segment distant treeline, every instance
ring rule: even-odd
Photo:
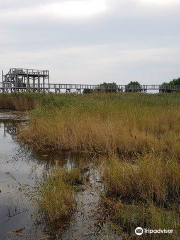
[[[119,87],[115,82],[109,83],[103,82],[105,83],[100,84],[97,88],[93,89],[84,89],[83,93],[86,94],[93,93],[104,92],[108,93],[109,91],[109,93],[122,92],[122,89],[120,88]],[[131,81],[130,83],[126,85],[125,92],[140,92],[142,91],[141,86],[141,84],[139,82],[135,81]]]
[[[169,86],[175,86],[180,85],[180,78],[176,78],[178,79],[174,79],[168,83],[166,82],[165,81],[162,85],[162,87]],[[165,92],[172,92],[172,90],[165,90]]]
[[[84,89],[83,93],[86,94],[102,92],[110,93],[117,92],[122,92],[122,90],[115,82],[109,83],[103,82],[105,83],[100,84],[97,88],[93,89]],[[125,92],[142,92],[143,90],[140,83],[136,81],[130,81],[125,87]],[[161,92],[165,92],[169,93],[173,91],[174,90],[168,89],[168,86],[175,86],[179,85],[180,87],[180,78],[176,78],[178,79],[174,79],[168,83],[169,82],[165,82],[161,84],[162,88]],[[166,88],[167,86],[167,90]]]

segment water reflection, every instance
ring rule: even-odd
[[[54,240],[58,239],[69,240],[79,239],[84,240],[89,239],[93,240],[100,239],[121,239],[109,230],[108,224],[107,223],[97,237],[97,232],[99,232],[98,221],[102,218],[104,213],[101,211],[99,206],[100,200],[100,194],[103,189],[99,173],[93,163],[92,165],[92,157],[86,155],[82,156],[77,155],[73,155],[69,153],[60,154],[55,152],[48,153],[40,152],[35,152],[27,147],[20,144],[16,141],[16,137],[18,129],[23,122],[13,116],[6,114],[4,120],[2,112],[0,115],[0,239],[14,240],[25,239],[50,239]],[[86,188],[77,194],[76,198],[77,206],[77,211],[72,218],[70,222],[61,221],[52,224],[48,222],[48,220],[32,203],[32,202],[24,190],[35,187],[37,182],[43,175],[44,170],[48,170],[53,167],[57,164],[68,169],[76,167],[80,167],[84,169],[88,169],[88,182]]]
[[[21,236],[26,236],[26,239],[35,239],[43,236],[47,234],[46,238],[57,239],[57,231],[59,238],[63,229],[64,231],[66,227],[66,222],[59,222],[56,226],[48,224],[45,218],[41,220],[41,215],[31,202],[22,189],[22,185],[28,187],[32,187],[36,186],[36,183],[43,174],[43,170],[48,170],[53,167],[56,162],[61,166],[71,169],[71,168],[80,166],[80,161],[79,156],[72,156],[69,154],[58,154],[54,152],[49,154],[41,152],[34,152],[33,150],[19,144],[16,140],[17,130],[21,123],[23,122],[11,119],[2,119],[2,114],[1,112],[0,127],[0,233],[1,239],[20,239]],[[20,233],[16,234],[19,228]],[[84,164],[86,161],[84,157]]]
[[[4,137],[8,136],[7,135],[7,134],[11,135],[12,138],[17,135],[17,126],[11,122],[4,122]]]
[[[20,239],[19,234],[29,235],[29,232],[34,223],[35,219],[33,215],[35,210],[31,203],[29,205],[29,200],[20,187],[20,184],[23,184],[27,186],[34,186],[39,176],[40,178],[43,168],[44,168],[44,164],[34,157],[29,150],[21,148],[21,146],[14,140],[17,134],[17,125],[20,124],[16,121],[8,120],[7,119],[3,121],[1,118],[0,123],[0,192],[0,233],[1,239]],[[42,236],[42,232],[38,229],[36,233],[36,237]],[[17,231],[19,228],[19,233],[12,231]]]

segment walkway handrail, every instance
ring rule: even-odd
[[[20,89],[18,90],[25,89],[30,89],[43,90],[43,89],[51,91],[52,90],[57,91],[64,90],[69,91],[74,90],[78,91],[87,90],[105,90],[124,91],[149,91],[154,90],[162,92],[163,91],[180,91],[180,85],[164,85],[166,84],[158,85],[106,85],[98,84],[100,85],[80,84],[62,84],[64,83],[58,84],[57,83],[51,84],[53,83],[47,84],[36,84],[38,83],[32,84],[25,84],[22,86],[21,84],[17,85],[17,83],[11,82],[0,82],[0,89],[3,90],[10,89],[8,90],[13,90]]]

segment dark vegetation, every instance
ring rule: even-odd
[[[101,84],[97,87],[93,89],[84,89],[83,94],[98,93],[116,93],[121,92],[121,89],[119,89],[117,84],[113,82],[114,83],[107,83],[105,82]]]
[[[126,87],[125,92],[141,92],[142,91],[140,83],[136,81],[131,81]]]
[[[14,110],[21,111],[30,110],[34,108],[35,108],[36,104],[41,100],[41,102],[44,96],[45,98],[45,95],[44,94],[28,93],[13,93],[11,94],[3,93],[1,94],[0,95],[0,109],[10,110]]]
[[[168,83],[164,82],[162,85],[162,87],[168,87],[166,88],[173,86],[180,86],[180,78],[176,78],[178,79],[174,79]],[[163,92],[170,93],[171,93],[174,91],[170,89],[166,89],[168,90],[163,90]]]

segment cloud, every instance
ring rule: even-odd
[[[51,81],[54,83],[89,83],[93,84],[100,83],[105,81],[110,82],[114,81],[120,84],[126,84],[131,80],[137,80],[144,84],[159,84],[163,81],[166,81],[174,77],[178,76],[179,71],[180,53],[180,48],[152,48],[146,49],[139,48],[135,49],[123,48],[117,45],[95,45],[97,46],[71,47],[65,48],[61,47],[52,49],[47,51],[29,52],[27,53],[23,51],[8,51],[0,55],[2,56],[0,63],[1,67],[4,63],[5,71],[10,66],[24,67],[31,68],[49,69],[51,74]]]
[[[156,4],[154,5],[168,6],[174,4],[176,4],[180,1],[178,0],[141,0],[142,3],[147,4],[152,4],[150,5]]]
[[[175,77],[178,77],[180,60],[180,24],[180,3],[174,3],[164,6],[157,5],[144,0],[65,0],[61,1],[37,0],[12,0],[0,1],[0,51],[1,55],[0,66],[7,71],[11,67],[21,67],[51,69],[51,82],[65,82],[98,83],[104,81],[115,81],[122,84],[135,79],[145,83],[159,83],[170,80]]]
[[[17,0],[17,5],[13,4],[5,4],[1,3],[0,5],[1,13],[1,17],[22,18],[29,18],[33,17],[37,18],[40,17],[65,18],[85,18],[89,17],[105,12],[108,8],[107,4],[107,0],[77,0],[55,1],[45,1],[44,0],[43,5],[41,1],[35,2],[34,5],[32,0],[30,5],[26,0],[23,4],[20,0]]]

